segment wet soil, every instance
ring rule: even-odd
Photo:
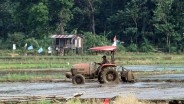
[[[136,80],[140,82],[164,82],[162,81],[169,82],[179,82],[184,83],[184,74],[159,74],[157,75],[142,75],[136,76]]]
[[[116,96],[124,96],[131,95],[135,96],[139,99],[144,100],[179,100],[184,99],[184,74],[159,74],[160,73],[153,75],[154,74],[148,75],[141,75],[135,76],[137,82],[135,83],[124,83],[120,82],[119,84],[100,84],[95,80],[89,80],[83,85],[72,85],[71,80],[59,79],[55,79],[48,81],[23,82],[1,82],[0,85],[0,101],[25,98],[26,99],[35,97],[44,98],[54,97],[67,98],[71,98],[77,93],[81,94],[80,98],[112,98]],[[184,67],[176,66],[176,67],[170,66],[172,67],[162,67],[162,70],[160,67],[156,66],[149,66],[145,67],[141,66],[125,66],[127,69],[135,71],[149,71],[172,70],[176,70],[177,67],[178,68],[177,70],[184,70]],[[29,73],[63,73],[67,71],[65,70],[39,70],[34,69],[32,70],[23,70],[15,71],[13,70],[8,72],[4,71],[0,72],[3,75],[7,73],[20,73],[20,72],[24,73],[25,71]]]
[[[96,83],[98,82],[87,83],[83,85],[73,85],[72,83],[68,82],[61,82],[53,83],[55,82],[47,83],[26,83],[16,82],[12,83],[8,82],[10,83],[0,83],[0,100],[6,99],[10,99],[22,97],[33,96],[40,96],[44,97],[49,96],[59,96],[65,98],[70,98],[74,96],[74,94],[78,93],[82,94],[80,98],[111,98],[117,96],[124,96],[131,95],[135,96],[139,99],[148,100],[166,100],[171,99],[169,100],[178,99],[184,99],[184,83],[178,83],[158,82],[147,82],[127,83],[122,83],[110,85]]]

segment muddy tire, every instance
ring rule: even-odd
[[[72,79],[72,83],[75,84],[84,84],[85,83],[85,79],[83,75],[79,74],[75,75]]]
[[[118,72],[112,69],[107,69],[103,71],[102,74],[102,78],[105,84],[106,83],[119,83],[119,77]]]
[[[102,73],[100,72],[98,75],[98,80],[100,84],[103,84],[104,82],[102,77]]]
[[[66,78],[70,78],[68,79],[72,78],[72,76],[71,72],[66,72],[65,74]]]

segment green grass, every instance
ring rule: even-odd
[[[23,102],[18,104],[54,104],[50,100],[41,100],[41,101],[28,101],[28,102]],[[55,104],[55,103],[54,103]]]
[[[22,69],[39,69],[48,68],[46,69],[51,68],[63,68],[70,69],[71,67],[71,63],[70,65],[66,64],[51,64],[43,63],[37,64],[39,63],[32,64],[34,63],[30,64],[17,64],[19,63],[14,64],[8,63],[10,64],[0,64],[0,69],[3,70],[7,70]]]
[[[99,62],[102,60],[101,57],[104,54],[98,55],[79,56],[33,56],[29,56],[25,57],[25,56],[10,57],[6,56],[7,57],[1,56],[0,59],[0,69],[23,69],[42,68],[65,68],[70,69],[73,64],[80,63],[84,63]],[[171,54],[173,55],[167,54],[158,54],[148,53],[150,54],[142,53],[121,53],[123,54],[118,53],[115,57],[115,61],[117,65],[146,65],[165,64],[180,65],[184,65],[184,55],[179,55]],[[108,59],[110,59],[110,56],[108,56]]]
[[[46,74],[42,73],[39,74],[35,73],[28,73],[24,72],[26,73],[11,73],[3,75],[1,75],[0,80],[0,82],[4,82],[8,81],[12,82],[17,81],[36,81],[43,80],[48,81],[54,79],[63,79],[65,78],[64,74],[60,73],[51,73],[53,74],[49,73],[44,73]]]

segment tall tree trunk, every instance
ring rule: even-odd
[[[135,36],[136,38],[136,45],[137,43],[137,39],[138,35],[137,37],[138,30],[137,21],[136,22],[136,17],[132,16],[132,18],[135,24],[136,30],[137,28]]]
[[[168,52],[169,51],[170,54],[170,44],[171,44],[170,39],[170,34],[168,32],[166,35],[166,39],[167,43],[166,41],[167,47],[169,48]]]
[[[168,32],[166,36],[166,40],[167,42],[166,43],[168,48],[169,48],[168,52],[169,51],[170,54],[170,35]]]
[[[91,25],[92,32],[95,36],[96,33],[95,32],[95,24],[94,11],[93,2],[95,1],[91,0],[93,1],[88,0],[90,13]]]
[[[94,13],[92,13],[92,33],[95,35],[96,34],[95,29],[95,24]]]
[[[64,34],[64,24],[63,20],[60,20],[60,34]]]

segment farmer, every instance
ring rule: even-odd
[[[103,59],[101,63],[96,63],[99,65],[107,64],[110,63],[107,59],[105,55],[102,57]]]
[[[105,55],[102,57],[103,59],[101,63],[95,63],[99,65],[100,65],[97,69],[95,73],[97,75],[103,64],[109,64],[110,63],[107,59]]]

